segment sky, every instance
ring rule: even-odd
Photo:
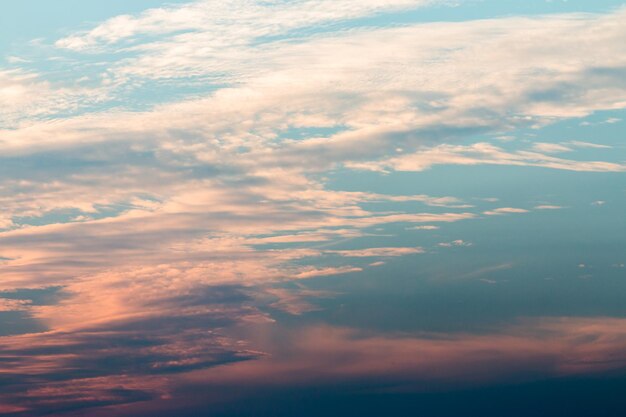
[[[135,1],[7,0],[0,5],[0,416],[123,416],[266,416],[581,417],[626,415],[626,117],[626,3],[607,0],[257,0]]]

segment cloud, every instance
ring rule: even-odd
[[[317,2],[302,3],[276,15],[263,3],[246,15],[238,15],[241,4],[198,3],[149,11],[137,17],[120,16],[87,32],[70,35],[56,45],[79,52],[124,52],[124,58],[101,56],[107,67],[94,91],[67,90],[67,86],[22,71],[2,73],[8,89],[18,92],[12,106],[42,106],[28,103],[27,97],[62,97],[45,121],[19,107],[11,112],[27,115],[27,124],[6,118],[15,128],[3,130],[0,148],[4,175],[0,187],[4,226],[17,229],[0,233],[0,252],[11,259],[1,265],[4,289],[62,284],[75,298],[56,308],[36,308],[32,313],[52,328],[72,328],[90,323],[102,323],[151,311],[113,289],[134,281],[133,297],[147,293],[157,281],[164,290],[153,292],[154,301],[190,288],[229,283],[267,283],[359,270],[351,265],[329,268],[292,264],[292,260],[319,255],[316,249],[259,249],[254,246],[332,242],[366,233],[363,229],[386,224],[452,222],[477,218],[470,210],[442,212],[363,208],[378,202],[396,207],[406,202],[453,209],[472,207],[454,196],[397,195],[329,190],[325,182],[314,177],[337,167],[375,166],[383,169],[420,170],[439,163],[520,165],[589,171],[623,171],[620,164],[566,160],[530,151],[509,152],[489,144],[459,145],[452,143],[474,133],[509,131],[517,127],[540,126],[561,118],[619,106],[625,94],[618,82],[623,35],[620,24],[624,11],[603,15],[569,15],[407,25],[403,27],[362,28],[303,36],[292,42],[266,38],[310,25],[418,6],[423,3],[398,1],[381,8],[377,2],[328,3],[327,12],[316,12]],[[102,108],[98,111],[63,111],[82,108],[96,92],[113,101],[157,78],[182,88],[191,78],[204,82],[218,72],[218,86],[190,97],[164,98],[163,102],[144,108]],[[291,129],[330,129],[328,135],[307,135],[298,140],[280,136]],[[575,49],[569,32],[587,37],[583,51]],[[208,25],[230,7],[223,24]],[[229,42],[230,49],[206,41],[218,33],[212,42]],[[387,256],[372,249],[360,253]],[[599,70],[610,65],[618,72]],[[111,294],[100,301],[96,294]]]
[[[85,32],[69,36],[56,42],[56,47],[77,50],[105,47],[125,41],[131,41],[140,36],[174,34],[175,39],[186,39],[188,43],[196,35],[202,35],[211,41],[204,47],[210,49],[225,45],[239,45],[250,43],[258,38],[275,36],[304,27],[320,25],[332,21],[353,19],[369,15],[419,7],[436,2],[420,0],[392,0],[383,3],[371,0],[346,0],[339,2],[324,0],[299,0],[291,3],[235,0],[226,4],[215,0],[204,0],[181,5],[149,9],[137,16],[122,15],[112,18]]]
[[[7,217],[5,215],[0,217],[0,230],[3,229],[8,229],[13,227],[15,225],[14,224],[11,218]]]
[[[432,334],[421,337],[398,335],[370,335],[355,329],[320,326],[295,330],[287,343],[282,339],[283,346],[271,346],[279,352],[298,352],[298,354],[276,354],[257,361],[243,362],[199,372],[189,377],[187,382],[215,387],[247,386],[254,387],[271,385],[275,387],[294,386],[309,387],[324,383],[349,384],[358,381],[360,386],[380,386],[381,381],[388,381],[408,392],[420,392],[437,386],[443,388],[450,384],[472,387],[514,378],[519,381],[595,373],[619,369],[626,361],[622,348],[624,324],[622,319],[606,318],[607,322],[599,319],[565,318],[524,319],[518,324],[487,334],[448,334],[443,337]],[[493,354],[485,355],[486,350]]]
[[[532,151],[524,151],[508,152],[489,143],[482,142],[471,145],[450,145],[446,144],[424,149],[415,153],[380,161],[356,164],[348,163],[346,165],[355,169],[361,169],[377,171],[388,169],[399,171],[422,171],[437,165],[501,165],[516,166],[539,167],[564,170],[588,172],[626,172],[626,164],[597,161],[579,161],[559,158]]]
[[[435,230],[439,229],[439,226],[429,225],[426,225],[422,226],[415,226],[407,228],[407,230]]]
[[[443,247],[451,247],[455,246],[466,247],[474,245],[470,242],[467,242],[463,240],[455,240],[451,242],[443,242],[438,244],[438,246]]]
[[[495,272],[505,270],[511,269],[514,265],[510,263],[503,263],[499,264],[487,266],[462,274],[453,278],[457,279],[467,279],[479,277]],[[490,283],[491,280],[487,280],[484,282]]]
[[[511,214],[517,214],[530,212],[528,210],[519,208],[505,207],[501,207],[503,208],[498,208],[491,210],[483,212],[483,214],[490,216],[496,215]]]
[[[36,412],[44,408],[49,412],[60,412],[70,409],[80,409],[98,406],[125,404],[162,398],[169,393],[169,377],[182,373],[235,361],[252,359],[260,354],[246,350],[246,346],[215,331],[206,329],[207,324],[222,325],[233,319],[225,317],[233,313],[215,311],[183,320],[172,318],[155,322],[138,320],[81,332],[70,332],[3,337],[0,346],[4,361],[10,370],[4,375],[10,378],[10,382],[2,381],[3,389],[0,399],[23,409]],[[18,389],[23,384],[29,385],[27,390]],[[172,325],[178,329],[174,333]]]
[[[0,352],[10,369],[10,389],[31,388],[20,396],[25,408],[50,401],[63,391],[71,401],[90,407],[98,397],[110,405],[167,395],[168,376],[264,356],[213,328],[274,320],[258,306],[263,295],[274,295],[273,307],[298,315],[316,307],[306,299],[320,295],[311,292],[268,290],[268,286],[310,278],[362,272],[363,268],[347,264],[319,266],[319,258],[329,254],[344,258],[385,258],[422,253],[422,247],[368,247],[352,250],[328,250],[321,247],[368,235],[368,228],[397,224],[418,230],[435,230],[438,224],[477,219],[472,205],[457,197],[444,195],[395,195],[332,189],[324,176],[339,169],[419,171],[441,164],[540,167],[585,172],[626,172],[622,163],[563,159],[549,154],[570,147],[600,147],[581,142],[530,145],[530,150],[507,150],[489,143],[459,144],[474,134],[505,136],[519,128],[540,128],[558,120],[626,106],[624,8],[603,15],[577,14],[440,23],[345,27],[347,21],[436,4],[422,1],[311,0],[294,2],[204,1],[153,9],[136,16],[117,16],[88,30],[61,38],[50,53],[65,57],[51,73],[0,69],[0,268],[2,289],[63,287],[64,298],[51,305],[0,299],[0,310],[23,312],[46,328],[46,332],[1,338]],[[507,334],[490,338],[458,337],[453,341],[408,338],[356,338],[353,330],[315,329],[303,334],[303,349],[315,359],[300,365],[326,364],[335,352],[348,353],[351,361],[322,371],[347,379],[402,369],[459,376],[461,368],[497,342],[507,363],[548,350],[552,359],[566,347],[577,358],[613,353],[617,329],[600,328],[609,345],[604,353],[580,348],[571,332],[587,336],[598,324],[576,323],[572,329],[560,323],[554,331],[568,340],[551,343]],[[280,378],[297,378],[296,364],[270,360],[255,366],[274,366]],[[525,212],[529,210],[503,207],[483,212],[487,215]],[[470,246],[469,242],[457,240],[439,243],[439,247]],[[315,346],[316,337],[328,335],[328,346]],[[427,360],[415,362],[415,353],[424,347]],[[406,358],[391,364],[389,357]],[[560,367],[577,365],[557,361]]]
[[[542,204],[543,205],[538,205],[534,207],[534,209],[541,210],[556,210],[565,208],[566,207],[556,205]]]
[[[581,141],[571,141],[566,143],[581,148],[590,148],[609,149],[613,147],[606,145],[587,142]]]
[[[533,149],[536,151],[546,153],[555,153],[568,152],[572,150],[572,149],[562,145],[553,143],[544,143],[538,142],[533,144]]]
[[[301,272],[297,273],[293,278],[301,279],[305,279],[322,276],[327,276],[343,274],[358,272],[362,271],[362,268],[350,266],[343,266],[341,267],[330,267],[320,268],[310,267],[306,268]]]
[[[529,381],[587,374],[600,374],[620,369],[626,360],[623,350],[624,320],[617,318],[566,318],[556,317],[522,318],[517,323],[478,334],[456,333],[415,335],[397,334],[374,334],[356,329],[323,325],[286,328],[266,327],[249,336],[258,350],[250,349],[250,345],[214,331],[195,332],[193,326],[208,317],[199,315],[195,320],[176,321],[159,326],[146,322],[125,325],[103,332],[58,334],[55,343],[41,344],[42,335],[2,338],[2,348],[12,366],[10,375],[15,383],[29,383],[29,390],[16,396],[11,385],[4,385],[0,399],[7,409],[36,410],[43,406],[52,411],[107,405],[106,414],[122,412],[114,406],[122,405],[134,415],[151,415],[150,407],[176,406],[181,401],[196,405],[199,397],[187,398],[197,391],[185,389],[191,386],[216,395],[202,396],[202,407],[217,401],[240,401],[254,392],[297,387],[308,389],[320,386],[346,387],[358,382],[359,388],[380,386],[381,382],[387,382],[406,392],[423,392],[432,388],[477,387],[504,381]],[[167,336],[168,326],[183,326],[175,340]],[[82,355],[62,354],[69,347]],[[179,396],[172,405],[172,392]],[[118,371],[133,368],[133,374]],[[237,395],[220,395],[226,390]],[[58,374],[60,367],[66,368],[66,372]]]
[[[424,249],[419,247],[388,247],[386,248],[372,248],[364,249],[342,250],[328,250],[324,253],[335,254],[345,257],[394,257],[415,254],[424,253]]]
[[[23,127],[36,121],[42,122],[48,118],[58,117],[63,118],[66,114],[74,112],[83,107],[104,101],[108,98],[106,91],[99,88],[88,88],[73,84],[56,85],[46,79],[46,74],[37,73],[19,68],[7,69],[0,67],[0,131],[5,133],[19,127]],[[5,141],[0,138],[0,147],[4,147]]]
[[[613,117],[610,117],[603,121],[597,122],[590,122],[586,121],[581,123],[580,125],[583,126],[599,125],[604,124],[613,124],[618,123],[623,120],[622,119]]]
[[[309,290],[301,287],[296,289],[276,288],[267,289],[265,292],[278,298],[278,300],[270,304],[270,307],[281,310],[293,315],[300,315],[309,312],[321,309],[313,304],[309,300],[327,297],[334,295],[333,293],[325,291]]]
[[[12,299],[0,298],[0,312],[29,310],[28,308],[32,302],[29,300],[18,300]]]

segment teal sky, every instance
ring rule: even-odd
[[[17,416],[424,416],[520,416],[555,417],[622,416],[626,411],[622,394],[626,373],[626,6],[621,1],[372,0],[100,1],[4,1],[0,15],[0,415]]]

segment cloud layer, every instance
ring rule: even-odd
[[[137,15],[121,15],[46,43],[39,42],[41,63],[13,57],[0,72],[0,312],[38,323],[40,332],[16,331],[0,338],[1,386],[8,392],[0,402],[0,412],[18,412],[47,407],[51,412],[168,398],[175,386],[203,377],[203,384],[256,384],[272,375],[278,383],[305,383],[292,376],[305,371],[310,378],[343,382],[391,375],[418,386],[422,378],[471,380],[474,368],[489,361],[482,353],[491,348],[502,363],[530,364],[538,369],[550,361],[553,375],[613,369],[624,364],[622,320],[605,327],[597,321],[543,320],[485,336],[465,335],[426,337],[359,335],[355,329],[308,327],[290,345],[300,356],[298,364],[280,356],[273,357],[230,332],[233,327],[275,322],[270,310],[295,316],[318,310],[313,299],[333,296],[333,292],[300,287],[300,282],[320,277],[363,275],[385,263],[478,245],[446,234],[448,226],[562,209],[556,202],[509,208],[495,199],[415,192],[376,192],[365,184],[343,190],[328,177],[367,172],[385,175],[423,171],[445,165],[484,165],[550,169],[581,173],[618,173],[626,171],[626,163],[611,156],[612,146],[594,141],[535,139],[532,133],[562,121],[626,107],[626,8],[600,14],[567,13],[532,17],[512,16],[480,20],[394,23],[399,15],[432,7],[454,7],[464,2],[397,0],[204,1],[153,8]],[[396,229],[442,234],[423,245],[392,240]],[[48,304],[18,294],[24,290],[59,291],[58,298]],[[331,366],[336,355],[355,358],[338,367]],[[538,329],[552,335],[546,342],[533,332]],[[489,382],[500,378],[495,371],[484,376]],[[503,143],[499,138],[525,137]],[[583,343],[596,336],[598,345]]]

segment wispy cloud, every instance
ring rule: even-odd
[[[545,143],[539,142],[533,144],[533,149],[539,152],[548,153],[557,153],[568,152],[572,150],[572,149],[562,145],[553,143]]]
[[[324,251],[327,253],[336,254],[345,257],[394,257],[415,254],[424,253],[424,249],[419,247],[393,247],[391,248],[372,248],[364,249],[342,250]]]
[[[571,141],[566,143],[581,148],[594,148],[605,149],[609,149],[612,147],[611,146],[600,144],[593,143],[589,142],[579,141]]]
[[[600,161],[581,161],[559,158],[534,151],[519,151],[509,152],[492,144],[482,142],[471,145],[439,145],[421,150],[417,152],[381,161],[360,163],[347,163],[347,166],[357,169],[380,171],[388,169],[399,171],[422,171],[437,165],[501,165],[516,166],[539,167],[564,170],[588,172],[626,172],[626,164]],[[556,147],[561,145],[550,145],[551,153]]]
[[[566,207],[556,205],[544,204],[540,205],[538,205],[534,207],[534,209],[541,210],[556,210],[565,208]]]
[[[435,230],[439,229],[439,226],[429,225],[425,225],[421,226],[415,226],[407,228],[407,230]]]
[[[414,8],[437,3],[431,0],[395,0],[383,2],[368,0],[345,0],[338,2],[327,0],[300,0],[288,3],[237,0],[226,4],[216,0],[201,0],[181,5],[149,9],[137,16],[121,15],[108,20],[88,31],[63,38],[56,42],[57,47],[78,50],[111,46],[124,41],[141,41],[140,36],[174,34],[175,39],[184,39],[187,44],[192,42],[194,34],[203,34],[203,38],[213,40],[205,47],[209,49],[217,45],[241,45],[262,37],[275,36],[298,28],[321,25],[328,22],[357,18],[378,13]]]
[[[528,213],[530,211],[528,210],[519,208],[507,207],[500,207],[502,208],[498,208],[491,210],[489,210],[482,213],[489,216],[497,215],[512,214]]]
[[[443,247],[452,247],[456,246],[461,247],[466,247],[474,245],[470,242],[465,241],[458,239],[460,240],[455,240],[451,242],[443,242],[438,244],[438,246]]]

